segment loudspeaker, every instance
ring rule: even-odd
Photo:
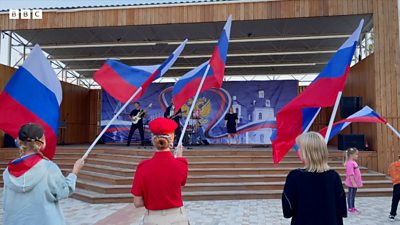
[[[361,134],[339,134],[338,137],[338,149],[341,150],[346,150],[349,148],[353,147],[358,149],[359,150],[365,150],[365,136]]]
[[[13,137],[7,134],[5,134],[4,137],[4,147],[7,148],[15,148],[16,146],[15,141]]]
[[[346,118],[351,115],[358,111],[362,108],[362,97],[342,97],[341,101],[340,102],[340,114],[341,118]]]

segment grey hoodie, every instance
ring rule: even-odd
[[[65,178],[57,165],[51,161],[42,159],[35,165],[21,176],[17,177],[10,174],[7,167],[3,174],[4,184],[4,200],[3,204],[4,212],[4,225],[61,225],[65,224],[65,220],[59,205],[59,200],[66,198],[72,194],[75,190],[76,178],[76,174],[70,174]]]

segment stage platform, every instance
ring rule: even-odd
[[[280,198],[286,176],[289,171],[303,166],[296,153],[292,151],[284,158],[278,166],[273,165],[271,148],[266,146],[236,145],[209,145],[205,146],[192,146],[183,153],[189,159],[189,175],[187,184],[183,189],[184,200],[220,200]],[[154,151],[153,147],[132,145],[128,147],[123,145],[113,144],[111,145],[97,145],[89,156],[85,165],[78,177],[76,193],[72,197],[91,203],[111,203],[132,202],[132,197],[130,193],[131,185],[137,164],[142,160],[151,157]],[[384,175],[370,170],[366,167],[361,167],[365,186],[357,194],[361,196],[390,196],[392,189],[391,181]],[[75,160],[82,156],[89,145],[66,145],[57,147],[57,152],[54,160],[65,173],[69,173]],[[344,178],[343,152],[329,146],[330,158],[329,164],[334,169]],[[8,161],[16,157],[18,151],[14,149],[0,149],[1,159],[0,166],[2,172]],[[360,151],[360,158],[374,156],[375,152],[366,152]]]

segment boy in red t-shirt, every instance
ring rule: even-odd
[[[398,204],[400,200],[400,160],[393,162],[389,167],[388,172],[391,177],[392,177],[393,187],[393,192],[391,209],[389,217],[389,220],[393,222],[394,220],[395,222],[395,217],[397,213],[397,210]]]

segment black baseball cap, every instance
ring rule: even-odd
[[[41,138],[43,137],[44,131],[43,127],[41,125],[32,123],[29,123],[24,125],[20,128],[18,136],[21,141],[31,141],[29,142],[37,141]]]

